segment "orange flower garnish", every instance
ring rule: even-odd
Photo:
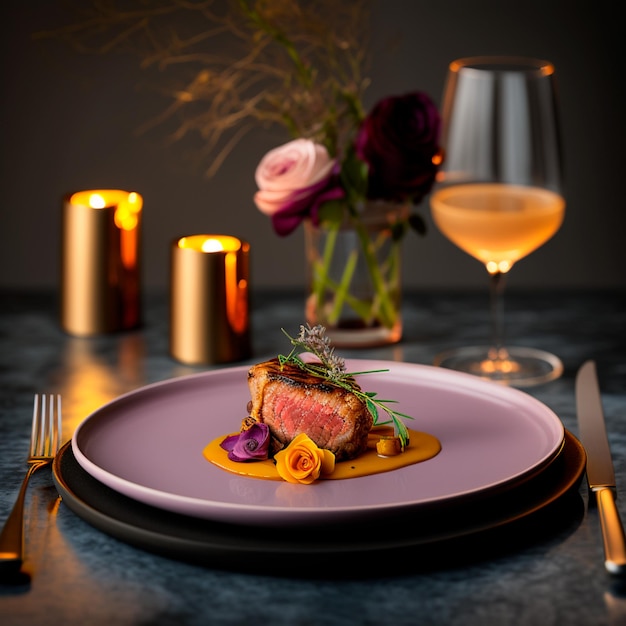
[[[330,451],[318,447],[306,434],[302,433],[294,438],[287,448],[276,453],[274,457],[277,471],[280,477],[286,481],[292,483],[310,484],[322,476],[331,474],[335,467],[335,455]]]

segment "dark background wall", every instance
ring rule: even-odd
[[[140,134],[138,128],[168,105],[151,87],[169,78],[155,70],[143,71],[133,54],[80,55],[59,41],[33,39],[32,34],[71,22],[75,18],[54,0],[5,0],[0,8],[2,34],[0,119],[2,123],[0,189],[0,287],[55,287],[58,283],[58,258],[61,198],[66,192],[108,186],[137,191],[144,196],[143,262],[146,289],[167,289],[169,244],[174,237],[200,232],[231,233],[252,243],[252,287],[300,287],[304,281],[302,230],[287,238],[278,238],[253,203],[255,166],[266,151],[287,139],[281,130],[255,132],[243,141],[213,179],[204,178],[202,170],[192,165],[186,156],[201,147],[197,138],[170,144],[162,127]],[[372,84],[365,101],[369,106],[382,97],[417,89],[428,92],[439,104],[448,63],[456,57],[480,54],[516,54],[543,57],[556,64],[560,90],[565,156],[567,212],[562,229],[549,243],[513,268],[509,288],[626,288],[624,195],[626,107],[622,48],[623,22],[617,14],[619,3],[611,0],[588,2],[549,0],[379,0],[374,2]],[[418,289],[487,289],[485,269],[444,239],[432,224],[427,238],[407,238],[405,286]],[[430,220],[427,201],[421,211]]]

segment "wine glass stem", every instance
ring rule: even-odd
[[[490,294],[491,308],[492,330],[492,354],[490,355],[493,360],[507,359],[507,355],[504,346],[504,302],[503,293],[504,293],[506,273],[500,272],[490,273]]]

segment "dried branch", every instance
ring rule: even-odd
[[[369,81],[362,73],[367,63],[369,12],[369,0],[351,0],[350,4],[329,0],[168,0],[93,0],[88,10],[82,2],[77,10],[78,21],[55,31],[39,33],[37,37],[61,40],[83,54],[135,53],[143,69],[154,67],[168,75],[169,82],[161,81],[159,92],[171,101],[160,114],[141,126],[142,133],[172,121],[177,125],[171,140],[179,140],[191,133],[199,135],[205,143],[207,156],[216,153],[206,174],[213,175],[241,138],[254,127],[282,125],[292,137],[308,137],[325,144],[332,154],[338,154],[363,116],[361,101]]]

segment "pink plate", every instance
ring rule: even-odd
[[[509,487],[539,472],[558,455],[564,441],[564,428],[558,416],[545,405],[524,392],[452,371],[428,366],[387,361],[347,360],[348,371],[389,370],[358,376],[363,390],[376,392],[379,398],[397,400],[396,409],[415,418],[407,425],[438,437],[443,448],[433,459],[395,471],[361,478],[321,481],[309,486],[241,477],[222,470],[203,459],[202,450],[210,440],[238,429],[250,396],[247,384],[247,366],[217,370],[155,383],[126,394],[96,410],[77,427],[72,440],[72,451],[82,468],[105,485],[140,502],[170,511],[216,521],[271,526],[327,523],[367,519],[391,513],[456,503],[463,498],[475,499],[495,490]]]

